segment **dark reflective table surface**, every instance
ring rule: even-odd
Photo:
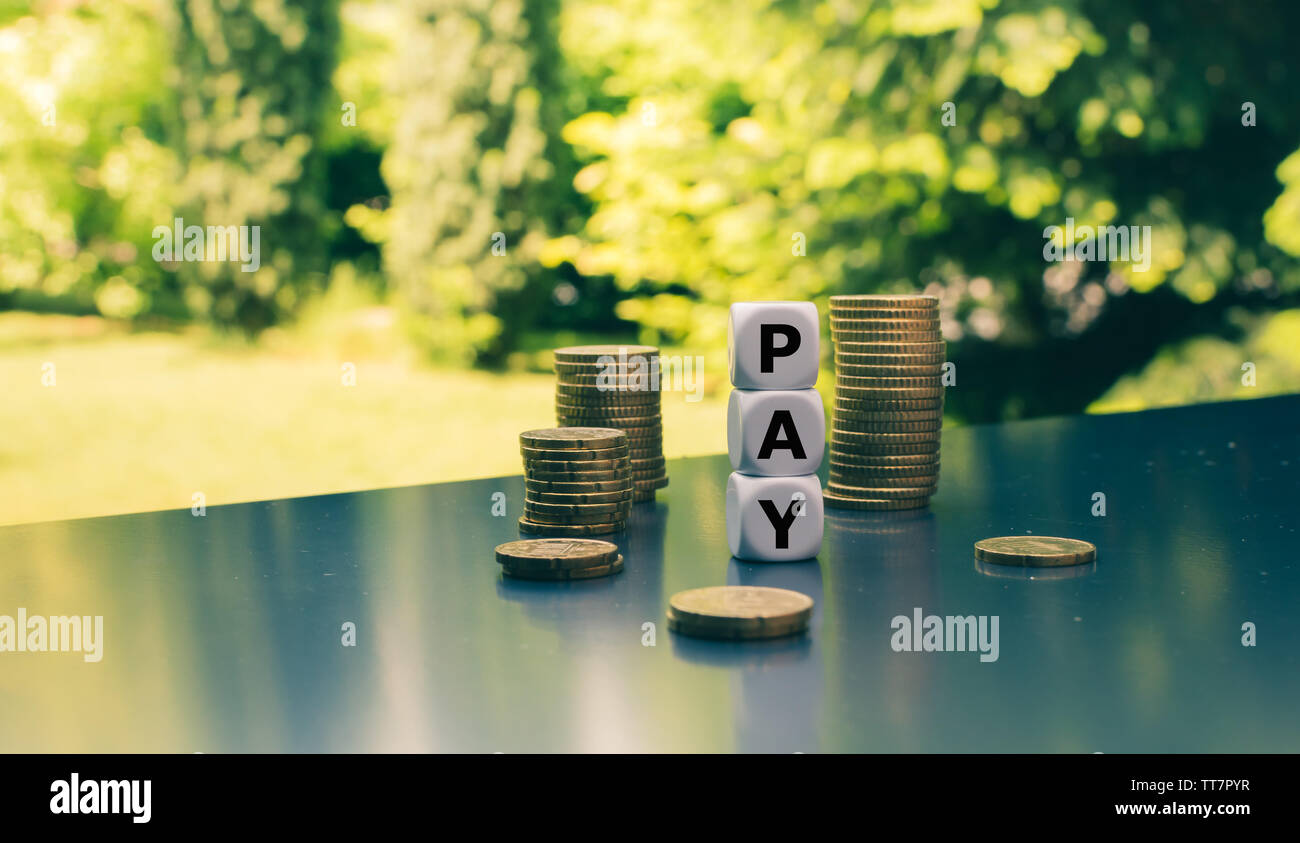
[[[453,751],[795,751],[1300,752],[1300,396],[1113,416],[1057,419],[950,430],[944,434],[942,485],[929,510],[910,514],[827,512],[824,548],[817,561],[763,565],[733,561],[725,545],[726,456],[673,461],[659,503],[640,506],[620,543],[627,571],[617,577],[566,584],[504,580],[492,558],[494,544],[516,538],[523,483],[518,477],[216,507],[197,518],[188,510],[0,528],[0,614],[103,615],[103,658],[96,664],[70,653],[0,653],[0,751],[184,752]],[[663,610],[675,590],[726,583],[780,586],[806,592],[817,601],[811,632],[802,638],[739,644],[679,638],[667,630]],[[975,652],[894,652],[891,621],[918,608],[926,614],[998,617],[998,659],[984,663]],[[1041,572],[976,565],[971,545],[983,537],[1030,533],[1084,538],[1099,546],[1095,566]],[[342,646],[344,622],[356,624],[356,647]],[[1092,515],[1096,491],[1106,495],[1106,516]],[[1245,623],[1255,624],[1256,646],[1242,646]],[[505,516],[492,515],[495,492],[505,493]]]

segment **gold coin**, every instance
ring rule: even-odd
[[[937,318],[938,309],[929,307],[899,306],[842,306],[832,305],[829,309],[831,317],[852,318],[892,319],[923,320]]]
[[[919,294],[841,294],[831,296],[829,301],[832,308],[863,306],[921,307],[937,308],[940,300],[934,296]]]
[[[581,494],[592,493],[602,493],[628,491],[631,487],[629,478],[617,478],[612,480],[594,481],[584,481],[542,480],[537,478],[525,477],[525,492],[577,493]]]
[[[830,317],[830,325],[833,332],[843,333],[870,332],[924,332],[941,330],[938,316],[922,319],[888,319],[863,316],[843,316],[832,313]]]
[[[607,492],[553,492],[534,490],[526,490],[528,500],[540,503],[565,504],[584,503],[614,503],[627,501],[633,497],[630,489]]]
[[[576,422],[598,423],[602,425],[617,425],[618,429],[624,429],[628,427],[647,427],[662,423],[662,418],[657,412],[652,415],[646,415],[639,412],[634,415],[623,415],[605,411],[587,411],[575,410],[557,405],[557,418],[562,422]]]
[[[934,476],[939,473],[941,464],[936,455],[918,458],[928,461],[908,464],[878,465],[833,461],[828,464],[829,470],[841,477],[856,477],[862,479],[870,477],[889,477]],[[870,486],[870,483],[862,483],[863,486]]]
[[[937,366],[941,368],[946,361],[946,353],[942,351],[910,354],[904,353],[889,354],[845,352],[837,350],[833,355],[833,360],[837,368],[843,366]]]
[[[558,361],[581,362],[608,357],[616,359],[655,356],[659,355],[659,349],[653,346],[629,344],[605,344],[597,345],[572,346],[557,348],[553,350],[554,358]]]
[[[897,433],[939,431],[942,426],[942,418],[926,421],[911,422],[893,421],[865,421],[836,415],[833,422],[834,428],[852,432],[875,433]]]
[[[609,377],[602,375],[560,375],[555,381],[555,388],[558,389],[562,386],[576,386],[583,389],[593,389],[613,395],[622,394],[639,394],[654,395],[659,394],[659,379],[653,379],[648,375]]]
[[[678,592],[671,597],[668,615],[669,628],[682,634],[722,638],[756,638],[784,636],[805,630],[813,612],[813,600],[805,594],[785,589],[753,586],[717,586]]]
[[[526,459],[578,461],[605,461],[626,458],[629,453],[628,444],[624,443],[617,447],[596,449],[564,449],[521,447],[521,454]]]
[[[989,538],[975,542],[975,558],[981,561],[998,564],[1040,567],[1055,567],[1082,564],[1094,561],[1096,557],[1096,546],[1086,541],[1056,537],[1026,535]]]
[[[546,473],[550,474],[559,473],[588,472],[617,472],[631,468],[629,461],[626,457],[620,460],[580,461],[560,461],[524,460],[525,473],[531,475]]]
[[[601,449],[627,445],[627,436],[622,430],[607,428],[574,426],[531,430],[520,434],[521,447],[526,447],[550,449]]]
[[[847,464],[871,464],[878,460],[891,457],[902,459],[909,459],[915,462],[925,460],[938,461],[941,444],[936,440],[893,444],[875,444],[859,442],[850,443],[833,439],[829,446],[832,459]]]
[[[941,340],[922,342],[881,342],[877,341],[859,342],[845,340],[834,340],[835,353],[840,354],[896,355],[927,354],[946,354],[946,343]]]
[[[592,539],[572,539],[554,538],[511,541],[498,545],[495,550],[497,563],[521,566],[550,567],[582,567],[611,563],[618,555],[618,547],[614,543]]]
[[[626,481],[631,479],[630,469],[618,469],[606,471],[549,471],[535,470],[525,466],[524,474],[527,481],[543,481],[577,483],[584,482],[597,482]]]
[[[900,433],[882,432],[878,433],[866,432],[845,431],[837,427],[832,427],[832,441],[837,440],[851,445],[856,444],[881,445],[907,444],[939,442],[938,432],[930,431]]]
[[[836,373],[836,386],[837,392],[842,389],[915,388],[931,388],[941,386],[937,374],[918,377],[897,377],[859,376]]]
[[[604,565],[575,568],[540,568],[507,564],[502,566],[502,571],[506,576],[523,579],[561,581],[597,578],[616,574],[624,570],[623,556],[619,555],[613,562]]]
[[[847,378],[892,379],[906,379],[923,378],[928,383],[934,383],[941,376],[943,368],[941,364],[912,366],[894,365],[876,365],[842,364],[836,362],[835,367],[835,376],[838,383]],[[905,385],[900,383],[885,385]]]
[[[535,512],[548,515],[582,515],[605,514],[627,510],[628,504],[626,499],[618,501],[603,503],[588,503],[572,502],[554,503],[537,501],[529,497],[524,504],[525,512]]]
[[[518,521],[521,532],[537,535],[552,536],[579,536],[602,535],[620,531],[625,528],[625,521],[618,521],[602,524],[577,524],[555,525],[537,523],[522,517]]]
[[[939,399],[944,393],[944,387],[937,384],[933,386],[915,387],[876,387],[836,386],[835,391],[836,400],[863,401],[870,401],[916,399]]]
[[[842,493],[845,487],[880,489],[902,489],[937,488],[938,472],[926,474],[893,477],[865,474],[833,468],[829,471],[829,485],[835,493]],[[860,493],[856,496],[883,497],[887,496],[865,495]],[[905,495],[910,498],[916,495]]]
[[[626,521],[631,509],[631,503],[627,502],[623,507],[615,511],[604,513],[579,514],[575,515],[538,512],[525,506],[522,518],[533,524],[558,526],[579,525],[594,525]]]
[[[807,630],[806,622],[796,620],[773,622],[763,627],[737,627],[722,621],[683,620],[679,614],[670,607],[666,613],[669,631],[688,636],[732,641],[763,640],[794,636]]]
[[[582,408],[616,408],[620,411],[627,411],[642,407],[653,407],[657,409],[661,403],[661,393],[657,391],[643,391],[637,392],[613,389],[601,389],[594,387],[577,387],[573,389],[584,389],[585,393],[575,393],[563,391],[557,385],[556,403]]]
[[[869,465],[869,464],[839,462],[833,458],[829,463],[830,471],[841,476],[872,477],[888,478],[918,476],[933,476],[938,474],[940,463],[936,455],[932,460],[928,458],[926,462]]]
[[[868,399],[864,400],[841,398],[836,398],[833,407],[836,413],[842,412],[849,414],[863,412],[868,413],[906,411],[931,411],[942,412],[943,400],[942,395],[934,398],[914,399]]]
[[[938,328],[927,330],[842,330],[832,326],[831,338],[837,346],[841,343],[866,344],[885,343],[901,344],[922,343],[930,343],[942,341],[942,334]]]
[[[835,409],[833,415],[836,420],[842,419],[858,422],[941,422],[943,417],[942,408],[930,408],[921,410],[875,411],[852,411]]]
[[[880,486],[867,487],[853,486],[830,482],[827,486],[827,491],[833,494],[851,498],[887,500],[925,498],[932,496],[937,490],[937,483],[921,486],[884,487]]]
[[[929,498],[920,498],[889,500],[846,497],[831,493],[823,493],[823,499],[825,506],[838,509],[890,511],[922,508],[928,506]]]

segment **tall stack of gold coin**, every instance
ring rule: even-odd
[[[613,428],[625,431],[628,441],[634,502],[653,501],[657,489],[669,485],[662,448],[662,434],[659,348],[641,345],[589,345],[554,349],[554,364],[557,377],[556,409],[558,425]]]
[[[836,382],[830,442],[829,482],[823,498],[827,507],[864,510],[899,510],[926,507],[937,488],[943,405],[942,369],[946,354],[939,321],[938,298],[919,295],[848,295],[830,297],[830,315]]]

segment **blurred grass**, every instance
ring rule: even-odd
[[[520,473],[519,431],[554,425],[553,375],[430,370],[363,337],[390,334],[381,310],[360,313],[372,330],[352,333],[342,353],[374,354],[354,359],[284,335],[269,337],[257,348],[218,338],[205,331],[130,333],[100,318],[0,313],[0,382],[8,387],[0,412],[0,524],[190,507],[194,492],[203,492],[207,505]],[[726,451],[725,387],[690,404],[681,393],[664,394],[665,452],[669,457]],[[356,387],[343,386],[340,366],[349,359],[356,364]],[[725,358],[706,370],[712,382],[726,382]],[[53,362],[56,385],[42,386],[42,366]]]

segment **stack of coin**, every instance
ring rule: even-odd
[[[861,510],[903,510],[927,506],[931,495],[937,490],[943,403],[942,371],[945,355],[936,297],[916,295],[848,295],[831,297],[830,317],[836,379],[830,446],[829,482],[824,497],[825,506]]]
[[[559,348],[554,351],[557,385],[556,408],[559,426],[596,426],[620,429],[627,433],[634,502],[653,501],[656,490],[668,486],[668,480],[662,446],[659,349],[651,346],[590,345]]]
[[[522,532],[548,536],[585,536],[611,533],[624,529],[630,510],[633,492],[627,436],[622,430],[597,427],[565,427],[526,431],[520,435],[525,484],[524,513],[518,523]]]
[[[802,633],[807,630],[814,604],[813,599],[802,593],[786,589],[752,586],[720,586],[694,589],[677,593],[671,597],[667,617],[669,629],[680,634],[698,637],[743,640],[773,638]]]
[[[610,542],[592,539],[565,539],[556,538],[513,541],[498,545],[495,549],[496,561],[502,565],[503,573],[509,577],[539,580],[563,580],[586,579],[611,575],[623,571],[623,556],[618,553],[618,547]]]

